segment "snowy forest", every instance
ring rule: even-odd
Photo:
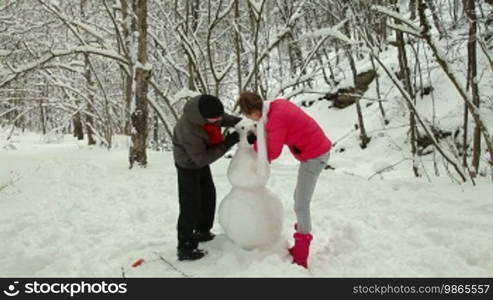
[[[206,0],[0,0],[0,238],[4,241],[0,247],[0,276],[70,276],[247,277],[436,276],[493,276],[493,201],[493,0]],[[329,164],[320,177],[312,207],[314,238],[310,269],[295,268],[281,250],[251,251],[240,249],[221,235],[206,246],[211,256],[197,264],[168,263],[175,258],[178,205],[172,147],[173,130],[188,100],[203,93],[219,97],[228,113],[240,116],[237,99],[242,91],[254,91],[267,100],[285,97],[316,119],[333,142]],[[292,195],[296,178],[296,163],[288,154],[273,164],[269,187],[282,198],[285,212],[284,236],[289,241],[293,222]],[[218,204],[231,187],[226,177],[227,157],[211,167],[217,184]],[[139,268],[131,267],[131,263],[142,256],[145,262]]]

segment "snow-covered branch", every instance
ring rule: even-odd
[[[121,56],[117,53],[111,51],[90,46],[80,46],[72,49],[64,50],[54,50],[47,53],[42,56],[38,59],[20,66],[14,66],[10,72],[0,73],[0,88],[4,87],[8,83],[22,75],[30,71],[34,70],[43,66],[54,58],[84,53],[97,55],[105,57],[110,58],[120,63],[126,64],[126,60]]]
[[[419,6],[419,15],[423,30],[422,31],[422,35],[432,50],[436,60],[459,93],[465,104],[470,111],[476,124],[480,129],[488,148],[490,155],[489,165],[493,167],[493,141],[482,115],[481,114],[479,108],[475,105],[471,96],[453,72],[449,64],[446,59],[445,51],[441,48],[430,33],[430,26],[425,14],[425,4],[418,0]]]
[[[178,116],[176,112],[172,106],[170,99],[166,96],[164,92],[160,89],[158,84],[156,84],[154,80],[151,79],[150,82],[151,86],[155,89],[156,93],[164,100],[170,111],[175,120],[179,119],[178,118]],[[162,114],[163,116],[165,115],[163,114]]]
[[[398,89],[406,101],[409,107],[424,130],[433,144],[443,157],[451,164],[462,179],[465,183],[466,178],[463,172],[459,167],[460,163],[456,161],[446,153],[439,144],[434,135],[433,132],[421,117],[416,107],[412,98],[406,90],[399,79],[395,75],[392,71],[391,72],[378,56],[372,53],[373,57],[379,64]]]
[[[414,32],[419,32],[421,31],[417,25],[416,25],[405,17],[397,12],[393,11],[386,7],[378,5],[374,5],[373,4],[372,9],[378,12],[393,18],[405,24],[411,28],[413,33]]]
[[[311,72],[311,73],[303,75],[289,81],[283,84],[276,89],[273,90],[269,92],[268,99],[273,99],[279,95],[285,90],[300,83],[301,83],[312,80],[319,70],[315,70]]]
[[[415,37],[421,38],[422,37],[420,32],[416,31],[411,28],[407,27],[404,25],[391,24],[387,24],[388,27],[392,29],[406,33]]]
[[[289,28],[284,28],[277,36],[262,52],[256,62],[253,63],[257,66],[267,57],[267,56],[285,37],[289,33],[291,29]],[[256,70],[255,66],[249,73],[244,83],[243,84],[242,90],[244,90],[250,83],[250,82],[255,74]]]
[[[353,44],[359,44],[359,42],[353,40],[340,32],[339,29],[343,27],[343,25],[349,20],[345,19],[334,26],[329,28],[320,29],[311,35],[317,36],[322,35],[322,37],[313,48],[309,53],[305,59],[298,76],[295,81],[299,82],[309,64],[312,60],[313,56],[315,56],[317,52],[324,44],[327,39],[332,38],[336,38],[350,45]]]
[[[312,33],[307,35],[307,37],[318,36],[323,36],[322,40],[321,41],[322,43],[328,38],[332,37],[340,40],[345,43],[350,45],[354,44],[358,44],[359,42],[352,39],[340,31],[343,27],[348,21],[348,19],[345,19],[333,26],[325,28],[319,29],[316,31]]]

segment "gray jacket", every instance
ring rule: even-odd
[[[204,117],[200,114],[198,103],[200,95],[188,101],[185,106],[182,115],[179,119],[174,129],[172,143],[173,141],[173,153],[175,162],[179,167],[187,169],[198,169],[211,164],[225,154],[228,149],[224,143],[212,146],[208,146],[208,133],[201,127],[207,122]],[[233,126],[241,120],[241,118],[224,113],[222,120],[219,125],[223,127]]]

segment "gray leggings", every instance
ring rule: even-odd
[[[297,231],[303,233],[311,233],[311,227],[310,204],[317,182],[318,178],[321,172],[327,164],[330,154],[328,152],[315,158],[301,162],[298,171],[297,183],[294,194],[294,210],[296,214],[297,222]]]

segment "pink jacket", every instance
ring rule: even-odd
[[[283,146],[287,145],[296,159],[303,161],[315,158],[329,151],[332,147],[332,143],[314,119],[307,114],[300,108],[286,99],[276,99],[271,103],[267,118],[266,129],[267,137],[268,157],[269,161],[278,158],[282,151]]]

